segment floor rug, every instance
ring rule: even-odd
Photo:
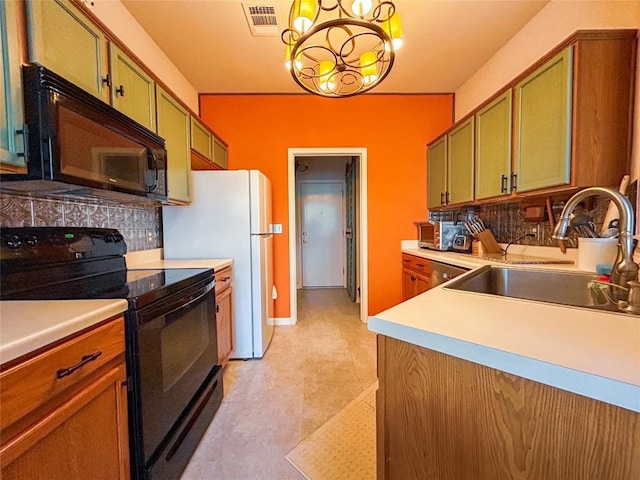
[[[303,440],[285,455],[287,459],[307,480],[374,480],[376,476],[376,458],[375,395],[377,388],[377,381],[323,425]]]

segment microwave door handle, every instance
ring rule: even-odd
[[[154,182],[152,185],[148,185],[149,192],[153,192],[157,189],[158,183],[158,170],[157,159],[154,153],[149,149],[148,157],[149,165],[149,169],[153,168],[155,174],[154,177]]]

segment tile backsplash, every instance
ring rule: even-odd
[[[131,205],[111,202],[91,197],[68,197],[55,199],[0,193],[0,227],[58,226],[77,227],[116,228],[124,236],[128,251],[137,251],[158,248],[162,246],[161,208],[153,205]]]
[[[457,211],[430,212],[429,219],[455,220],[464,221],[470,216],[476,215],[482,219],[486,228],[490,230],[499,243],[507,243],[512,242],[525,245],[544,246],[557,246],[556,242],[552,238],[552,230],[547,219],[535,222],[525,221],[524,210],[520,203],[502,203],[498,204],[477,206]],[[609,205],[609,199],[604,197],[593,197],[593,202],[582,212],[591,216],[596,226],[596,230],[600,230]],[[635,212],[638,182],[633,182],[629,187],[626,193]],[[569,229],[569,239],[566,245],[571,248],[577,248],[578,237],[574,229]],[[564,203],[553,206],[553,211],[556,222],[561,212]],[[528,237],[516,242],[520,238],[530,232],[533,227],[537,230],[537,238]]]

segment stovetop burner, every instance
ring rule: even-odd
[[[127,246],[118,230],[62,227],[35,227],[31,228],[2,228],[0,248],[0,300],[43,300],[123,298],[128,300],[130,308],[139,308],[194,284],[212,282],[213,270],[204,268],[139,270],[127,270],[124,255]]]

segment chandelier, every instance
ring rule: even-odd
[[[294,0],[290,10],[288,28],[283,31],[281,37],[285,45],[285,64],[295,81],[304,89],[312,93],[326,97],[348,97],[368,91],[380,83],[389,73],[394,62],[395,54],[402,44],[402,28],[399,14],[392,0]]]

